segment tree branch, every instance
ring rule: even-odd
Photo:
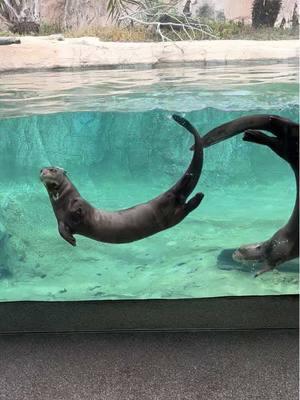
[[[189,38],[191,40],[193,39],[192,38],[188,32],[188,30],[197,31],[201,32],[203,34],[213,38],[217,38],[217,36],[212,34],[213,33],[208,32],[202,28],[202,24],[198,24],[194,23],[193,24],[189,23],[188,24],[179,22],[180,23],[172,22],[149,21],[145,21],[141,19],[139,19],[131,15],[126,15],[118,18],[121,21],[128,20],[133,21],[139,24],[151,26],[156,26],[157,29],[156,29],[162,38],[166,38],[168,40],[172,40],[166,37],[168,36],[163,35],[161,31],[161,27],[166,26],[170,27],[173,31],[175,26],[176,27],[181,28],[186,34]],[[173,19],[180,21],[178,18],[172,16]]]
[[[5,5],[6,5],[7,9],[13,13],[15,17],[19,22],[20,19],[20,15],[18,15],[18,14],[11,4],[10,4],[9,0],[2,0]]]

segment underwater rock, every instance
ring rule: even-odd
[[[7,279],[12,277],[12,275],[13,275],[8,266],[1,264],[0,265],[0,280],[3,279]]]

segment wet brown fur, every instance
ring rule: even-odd
[[[125,210],[109,212],[95,208],[79,195],[78,191],[68,178],[64,170],[53,167],[41,169],[41,179],[44,183],[48,192],[53,209],[57,219],[59,232],[64,239],[74,246],[77,244],[73,234],[79,234],[101,242],[114,243],[125,243],[139,240],[171,227],[179,223],[192,211],[199,205],[204,195],[200,192],[187,201],[188,197],[194,189],[200,177],[203,163],[203,145],[202,140],[197,131],[190,123],[180,116],[174,115],[174,120],[185,128],[193,135],[195,143],[195,149],[191,163],[181,179],[167,191],[150,201]]]

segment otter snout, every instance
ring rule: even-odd
[[[40,180],[45,183],[51,183],[56,180],[57,174],[57,172],[55,168],[51,168],[45,167],[40,170]]]
[[[244,258],[244,254],[243,256],[242,252],[238,249],[234,251],[232,255],[232,259],[237,262],[239,262],[243,260]]]
[[[50,166],[52,167],[45,167],[40,170],[40,179],[43,183],[47,185],[51,185],[55,184],[58,185],[63,181],[66,174],[66,171],[63,169],[58,167],[54,167]]]
[[[40,171],[40,178],[43,179],[45,177],[50,175],[50,172],[48,168],[42,168]]]
[[[249,245],[245,246],[242,246],[233,252],[232,256],[233,260],[238,262],[242,262],[251,261],[259,262],[263,260],[265,256],[264,247],[261,243],[257,243]]]

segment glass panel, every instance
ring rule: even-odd
[[[140,241],[121,245],[100,243],[77,235],[77,247],[72,247],[59,236],[56,220],[46,191],[39,179],[39,168],[55,164],[66,169],[70,178],[85,199],[98,208],[114,210],[130,207],[149,200],[168,189],[184,172],[192,156],[189,148],[192,143],[191,135],[171,119],[172,112],[180,113],[195,125],[202,134],[225,122],[243,115],[262,113],[276,114],[298,121],[298,87],[297,64],[277,64],[271,65],[216,66],[204,69],[182,67],[146,70],[130,70],[63,72],[43,72],[3,75],[0,84],[0,247],[0,300],[62,300],[172,298],[281,294],[296,293],[298,288],[298,260],[292,261],[274,271],[254,279],[254,267],[233,262],[231,252],[242,244],[266,240],[287,221],[293,208],[296,192],[293,173],[288,164],[265,147],[245,142],[238,136],[206,149],[203,172],[196,190],[206,193],[201,205],[177,226]]]

